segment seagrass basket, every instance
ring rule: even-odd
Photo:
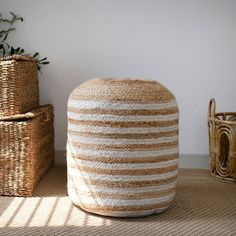
[[[42,176],[53,163],[54,159],[54,146],[53,111],[53,107],[50,105],[44,105],[39,108],[25,114],[3,117],[0,120],[0,195],[25,196],[31,196],[36,185]]]
[[[67,153],[68,183],[68,194],[73,203],[90,212],[102,215],[120,217],[136,217],[161,212],[167,209],[173,202],[175,194],[178,164],[178,106],[174,95],[157,81],[152,80],[103,78],[91,80],[82,84],[71,93],[68,103],[68,130]]]
[[[216,113],[216,104],[215,99],[212,98],[209,103],[208,116],[209,145],[209,158],[212,174],[219,179],[232,182],[236,182],[236,112],[226,112]]]
[[[37,61],[33,58],[24,56],[14,55],[13,56],[5,57],[0,58],[0,117],[5,116],[25,113],[32,110],[37,108],[39,105],[39,88],[37,74]]]

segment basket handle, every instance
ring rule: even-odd
[[[209,103],[208,112],[208,117],[214,118],[215,116],[216,107],[216,103],[214,98],[211,98]]]

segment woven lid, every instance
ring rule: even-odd
[[[35,62],[38,60],[33,57],[28,56],[16,55],[11,55],[13,56],[0,57],[0,61],[7,61],[11,60],[24,61],[31,61]]]
[[[137,79],[123,78],[125,79],[109,78],[96,78],[83,83],[72,92],[70,96],[71,99],[90,100],[122,101],[139,102],[165,102],[170,101],[175,99],[174,95],[166,88],[161,84],[155,80]]]

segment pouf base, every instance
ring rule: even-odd
[[[86,208],[82,206],[78,206],[78,207],[87,212],[92,213],[98,215],[113,217],[134,217],[132,218],[138,217],[142,217],[151,215],[155,214],[159,214],[167,210],[170,206],[156,210],[150,210],[142,211],[137,213],[136,211],[130,211],[126,212],[120,211],[112,211],[112,212],[107,211],[101,212],[103,211],[99,211],[88,209],[86,209]]]
[[[154,214],[159,214],[167,210],[172,204],[172,202],[169,203],[169,205],[161,207],[157,209],[139,210],[129,210],[131,211],[122,210],[118,211],[114,210],[107,210],[100,208],[102,209],[98,209],[98,207],[95,208],[89,207],[80,203],[72,197],[74,195],[69,193],[69,196],[73,204],[83,210],[90,213],[103,216],[116,217],[142,217]]]

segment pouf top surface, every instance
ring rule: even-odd
[[[130,78],[97,78],[90,80],[83,83],[75,89],[73,91],[70,96],[71,99],[88,100],[99,100],[114,101],[147,102],[166,102],[170,101],[175,100],[174,96],[167,88],[157,81],[153,80],[146,79]]]

